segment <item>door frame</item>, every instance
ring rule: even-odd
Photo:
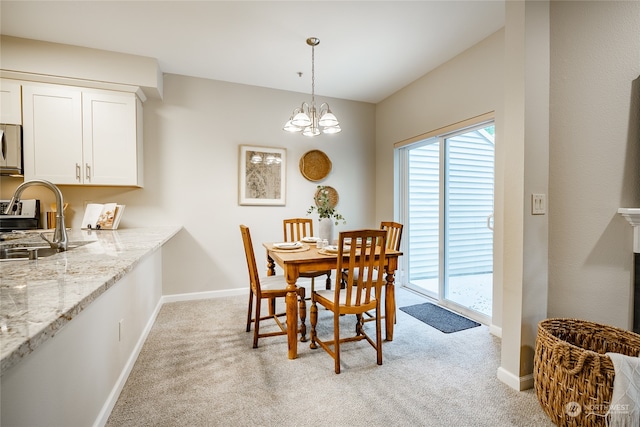
[[[490,125],[495,125],[495,115],[493,111],[479,116],[438,129],[401,142],[394,145],[396,195],[396,218],[405,224],[405,233],[409,233],[410,224],[406,221],[408,215],[406,202],[409,196],[408,155],[408,146],[419,145],[426,143],[426,141],[435,139],[443,141],[447,138]],[[444,191],[440,191],[439,198],[440,207],[439,222],[439,248],[438,295],[434,297],[432,293],[426,293],[424,288],[409,284],[409,251],[408,238],[403,241],[403,251],[407,256],[401,258],[402,284],[409,289],[413,290],[443,306],[482,323],[492,325],[492,317],[466,307],[444,298],[444,257],[443,248],[445,236],[444,229]],[[493,289],[496,285],[495,274],[495,234],[494,232],[493,257],[493,273],[492,294],[496,294]],[[441,189],[443,188],[444,168],[440,167],[439,173],[441,184]],[[495,208],[495,191],[496,187],[495,176],[496,166],[494,162],[494,193],[493,200]],[[444,152],[444,143],[440,151],[440,166],[443,162]],[[496,306],[495,298],[492,298],[492,315]]]

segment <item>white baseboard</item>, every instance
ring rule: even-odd
[[[489,326],[489,330],[491,334],[499,338],[503,337],[502,336],[502,328],[496,325],[492,324]]]
[[[498,379],[509,386],[517,391],[521,391],[533,388],[534,386],[534,381],[533,374],[529,374],[522,377],[517,376],[509,372],[505,368],[499,367],[497,371],[497,375]]]
[[[211,291],[191,293],[164,295],[161,298],[161,303],[177,302],[184,301],[207,299],[226,297],[233,296],[244,295],[248,296],[249,292],[248,288],[242,288],[240,289],[235,289],[215,291]]]

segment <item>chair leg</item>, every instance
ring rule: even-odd
[[[316,336],[317,314],[318,311],[316,303],[312,298],[312,304],[310,309],[310,313],[311,333],[310,331],[311,338],[310,349],[317,349]]]
[[[363,335],[363,328],[364,322],[363,315],[361,314],[356,314],[356,325],[355,329],[356,335],[357,336]]]
[[[331,272],[329,272],[328,274],[327,272],[326,286],[326,290],[331,290]]]
[[[250,289],[248,306],[247,323],[246,328],[246,332],[250,331],[251,327],[252,317],[251,319],[252,313],[254,295],[252,291],[252,289]]]
[[[259,299],[256,303],[255,319],[254,332],[253,348],[257,348],[258,346],[259,328],[261,313],[261,302]]]
[[[335,364],[335,373],[340,375],[340,342],[339,321],[340,317],[337,312],[334,312],[334,346],[335,358],[334,356]]]
[[[276,312],[276,300],[275,298],[271,298],[270,300],[269,298],[269,315],[271,316],[275,316]]]
[[[382,343],[381,322],[380,315],[379,311],[381,311],[379,305],[376,309],[376,341],[377,363],[378,365],[382,365]]]
[[[299,299],[299,313],[300,321],[301,325],[300,326],[301,342],[307,342],[306,335],[306,305],[304,287],[303,292]]]

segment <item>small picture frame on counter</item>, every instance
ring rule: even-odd
[[[107,230],[114,230],[118,228],[124,209],[126,205],[122,205],[115,203],[106,203],[104,204],[90,203],[86,206],[81,228],[84,229]]]

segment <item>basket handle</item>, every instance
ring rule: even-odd
[[[570,357],[570,352],[569,347],[560,343],[555,343],[552,349],[552,362],[557,365],[562,367],[568,370],[568,374],[573,375],[577,374],[582,371],[585,363],[589,358],[593,358],[594,360],[597,375],[601,375],[601,369],[599,353],[589,350],[584,349],[581,352],[577,362],[571,370],[567,363],[563,363],[563,360],[568,360]]]

